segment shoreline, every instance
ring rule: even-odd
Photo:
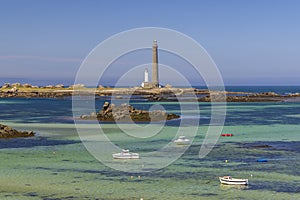
[[[0,98],[64,98],[74,96],[88,96],[93,95],[97,98],[113,96],[118,99],[127,98],[127,96],[139,96],[139,98],[148,100],[149,101],[178,101],[178,97],[182,101],[212,102],[224,102],[226,95],[226,102],[287,102],[300,101],[300,93],[294,93],[286,95],[280,95],[276,93],[267,91],[261,93],[245,92],[219,91],[210,91],[206,89],[186,88],[167,87],[161,88],[146,89],[141,87],[123,88],[112,88],[99,86],[98,88],[88,88],[81,84],[71,86],[67,88],[61,84],[54,86],[51,85],[42,87],[34,86],[27,84],[22,85],[17,83],[18,84],[6,84],[0,88]]]

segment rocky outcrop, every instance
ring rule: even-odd
[[[11,83],[11,87],[20,87],[21,85],[21,83],[17,82],[12,84]]]
[[[276,102],[283,101],[284,99],[284,97],[280,96],[227,96],[226,98],[226,102]],[[212,102],[210,101],[217,102],[224,102],[224,98],[219,98],[221,99],[215,98],[214,97],[213,101],[209,95],[204,97],[198,98],[199,103],[200,102]]]
[[[291,97],[300,97],[300,93],[290,93],[286,96]]]
[[[75,85],[70,85],[69,88],[76,89],[85,88],[85,85],[83,84],[73,84]]]
[[[264,92],[260,93],[251,95],[253,97],[280,97],[280,95],[274,92]]]
[[[26,83],[22,85],[22,87],[27,88],[32,88],[32,85],[28,83]]]
[[[164,111],[158,110],[149,111],[143,110],[139,110],[130,105],[126,104],[122,104],[121,106],[116,106],[113,104],[108,103],[110,102],[105,102],[102,109],[97,113],[91,113],[91,115],[83,115],[79,118],[84,119],[98,119],[99,121],[116,122],[132,122],[130,121],[138,122],[142,122],[159,121],[175,119],[180,117],[180,116],[173,114],[169,114]]]
[[[66,87],[62,84],[58,84],[54,86],[56,87],[54,88],[62,88]]]
[[[25,137],[31,137],[35,135],[35,133],[31,131],[27,132],[29,131],[18,131],[8,126],[7,126],[0,124],[0,138],[8,138]]]
[[[3,89],[10,88],[11,87],[10,83],[6,83],[0,88]]]
[[[7,91],[0,91],[0,98],[63,98],[67,97],[72,96],[73,92],[71,91],[63,91],[59,92],[53,91],[50,92],[46,91],[25,91],[27,92],[21,91],[23,92],[17,91],[13,91],[13,89],[11,89]]]
[[[243,92],[217,91],[211,91],[206,89],[186,88],[178,88],[167,85],[162,88],[145,89],[140,87],[126,88],[113,88],[101,86],[97,88],[89,88],[82,84],[78,84],[67,87],[62,84],[43,86],[34,86],[28,83],[22,84],[17,82],[12,84],[6,82],[0,89],[0,98],[64,98],[72,96],[76,96],[95,95],[95,98],[100,98],[104,96],[112,96],[117,99],[128,98],[127,96],[131,96],[150,101],[184,101],[189,102],[197,100],[200,102],[225,102],[223,101],[232,102],[262,102],[285,101],[299,101],[300,93],[279,94],[270,91],[268,92],[257,93]]]
[[[22,84],[18,82],[14,83],[11,83],[13,84],[7,83],[6,83],[0,88],[2,89],[15,88],[19,88],[17,89],[22,88],[39,88],[38,86],[34,86],[28,83]]]

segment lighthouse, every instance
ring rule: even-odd
[[[152,78],[150,83],[149,80],[149,76],[148,69],[145,69],[144,76],[144,82],[140,85],[144,88],[148,88],[149,89],[154,88],[158,88],[159,86],[158,66],[158,48],[157,41],[155,40],[153,41],[152,52]]]
[[[154,87],[158,87],[159,86],[158,75],[158,48],[157,41],[155,40],[153,41],[152,52],[152,82]]]

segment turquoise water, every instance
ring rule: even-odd
[[[234,137],[220,137],[215,147],[205,158],[199,159],[198,154],[209,124],[210,114],[210,103],[199,103],[200,111],[184,109],[184,117],[196,119],[200,112],[200,125],[192,145],[183,155],[169,166],[153,172],[137,174],[114,170],[104,165],[96,159],[86,150],[77,133],[72,117],[71,100],[41,99],[0,99],[0,115],[1,123],[23,130],[33,130],[37,132],[37,136],[33,138],[0,140],[0,199],[42,199],[46,200],[63,199],[207,199],[300,199],[300,148],[299,125],[300,103],[228,103],[227,108],[227,116],[223,133],[233,133]],[[180,120],[175,120],[167,123],[159,134],[145,139],[128,137],[114,124],[102,124],[101,126],[111,141],[122,147],[126,147],[141,154],[160,148],[174,138],[174,134],[179,126]],[[221,186],[217,177],[225,175],[249,179],[250,186],[245,187]],[[146,109],[155,104],[162,104],[167,111],[180,113],[179,103],[169,102],[150,103],[146,102],[131,102],[138,108]],[[264,164],[255,161],[261,158],[268,159]],[[97,109],[101,108],[102,100],[97,100]],[[81,126],[93,126],[88,122],[82,122]],[[159,126],[158,123],[150,126]]]

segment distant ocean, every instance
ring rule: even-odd
[[[238,92],[251,92],[255,93],[268,92],[273,92],[283,95],[291,93],[295,93],[300,92],[300,86],[225,86],[225,90],[227,91]],[[206,87],[204,86],[193,86],[196,88],[202,89],[206,89]]]

